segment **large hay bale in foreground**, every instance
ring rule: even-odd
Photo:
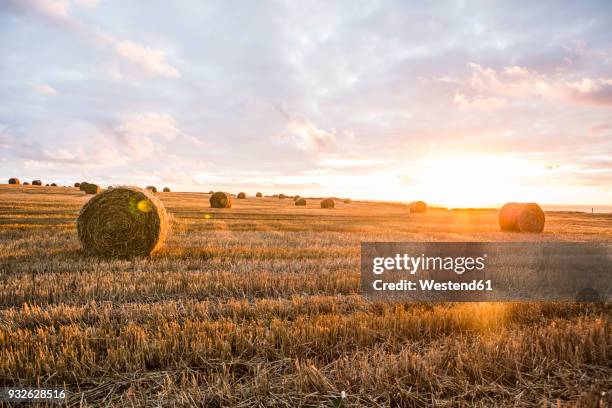
[[[168,187],[164,187],[163,190],[163,192],[171,192],[170,188]]]
[[[8,184],[14,185],[18,185],[21,184],[19,179],[17,178],[11,178],[8,180]]]
[[[298,206],[306,206],[307,203],[305,199],[303,198],[299,198],[295,201],[295,205]]]
[[[211,208],[231,208],[233,201],[231,196],[229,193],[221,192],[216,192],[210,196],[209,200]]]
[[[545,222],[545,213],[537,203],[518,203],[512,202],[504,205],[500,210],[498,218],[500,227],[502,231],[539,232],[538,233],[543,231]]]
[[[133,256],[147,256],[162,247],[168,230],[168,217],[162,202],[149,192],[135,187],[120,186],[97,195],[88,201],[81,210],[77,222],[78,236],[84,251],[88,254],[93,255],[126,257]]]
[[[257,192],[255,196],[259,198],[264,196],[263,195],[261,192]]]
[[[329,198],[326,199],[322,200],[320,204],[322,209],[323,208],[330,209],[335,207],[335,202],[333,199]]]
[[[40,180],[33,180],[32,183],[32,185],[42,186],[42,181]]]
[[[154,193],[157,193],[157,188],[154,186],[147,186],[146,189]]]
[[[238,192],[237,198],[240,199],[244,199],[246,198],[246,194],[244,192],[240,192],[239,194]]]
[[[100,193],[101,189],[98,185],[90,183],[87,183],[84,189],[85,193],[88,194],[96,194]]]
[[[416,201],[411,203],[409,208],[411,213],[426,213],[428,208],[426,203],[423,201]]]

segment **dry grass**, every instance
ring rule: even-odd
[[[603,392],[612,389],[612,332],[610,306],[550,303],[442,304],[438,305],[371,303],[359,296],[359,241],[612,241],[612,218],[606,215],[547,213],[547,228],[543,234],[506,233],[499,231],[496,211],[435,211],[413,217],[405,205],[361,202],[336,203],[336,211],[322,211],[318,202],[297,210],[292,201],[272,198],[246,198],[228,209],[210,209],[205,194],[175,193],[160,196],[175,222],[165,247],[150,258],[122,259],[91,259],[81,253],[74,222],[81,206],[90,198],[72,188],[17,187],[0,185],[0,382],[4,385],[63,385],[72,391],[69,406],[333,406],[342,390],[347,392],[346,406],[523,406],[597,406]],[[611,403],[607,395],[600,406]]]

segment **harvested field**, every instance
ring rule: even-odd
[[[361,241],[559,241],[612,242],[612,217],[602,214],[546,213],[546,229],[540,234],[499,231],[497,211],[444,211],[431,208],[426,214],[411,215],[407,205],[353,201],[348,204],[337,200],[334,212],[321,209],[318,200],[309,200],[305,207],[296,208],[293,201],[270,197],[237,199],[231,208],[210,209],[208,193],[172,193],[158,196],[171,216],[172,227],[165,246],[150,258],[118,259],[87,257],[81,251],[75,224],[81,206],[93,197],[73,188],[0,185],[0,383],[4,385],[65,385],[70,392],[69,406],[334,406],[342,390],[346,392],[345,406],[527,406],[608,404],[612,387],[612,331],[610,306],[594,304],[526,303],[407,304],[369,303],[359,295],[359,245]]]

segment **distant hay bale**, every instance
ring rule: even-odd
[[[86,194],[99,194],[101,190],[101,189],[98,185],[90,183],[87,183],[84,190]]]
[[[255,196],[259,198],[264,196],[263,195],[261,192],[257,192]]]
[[[32,183],[32,185],[42,186],[42,181],[40,180],[33,180]]]
[[[30,185],[30,183],[28,182],[24,182],[23,185]]]
[[[79,187],[80,191],[85,191],[86,189],[87,184],[90,184],[86,182],[81,182]]]
[[[133,187],[120,186],[97,195],[87,202],[80,211],[77,222],[78,237],[85,253],[92,255],[124,257],[149,255],[162,247],[168,230],[168,217],[165,209],[161,201],[148,191]]]
[[[51,183],[51,187],[52,186],[56,187],[58,185],[55,183]]]
[[[288,197],[284,194],[279,194],[278,197],[280,199],[284,199]]]
[[[246,198],[246,194],[244,192],[240,192],[239,194],[238,192],[237,198],[240,199],[244,199]]]
[[[306,206],[307,203],[305,199],[303,198],[299,198],[295,201],[295,205],[298,206]]]
[[[216,192],[210,196],[209,200],[211,208],[231,208],[233,201],[231,196],[229,193],[221,192]]]
[[[351,199],[347,198],[342,201],[346,204],[347,204],[351,203]]]
[[[329,198],[322,200],[320,204],[321,206],[321,208],[330,209],[334,208],[335,206],[335,202],[333,199]]]
[[[164,187],[163,190],[163,192],[171,192],[170,188],[168,187]]]
[[[74,187],[79,188],[80,188],[81,184],[82,183],[76,182],[74,183]]]
[[[293,196],[293,198],[294,202],[295,201],[299,199],[300,197],[301,199],[300,195],[297,195]]]
[[[21,184],[19,179],[17,178],[11,178],[8,180],[8,184],[17,185]]]
[[[538,233],[543,231],[545,222],[545,213],[537,203],[518,203],[512,202],[504,205],[500,210],[498,218],[499,224],[502,231],[534,232]]]
[[[426,203],[423,201],[416,201],[411,203],[409,208],[411,213],[426,213],[428,208]]]
[[[154,193],[157,193],[157,188],[154,186],[147,186],[146,189]]]

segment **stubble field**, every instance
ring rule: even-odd
[[[320,210],[318,200],[309,200],[307,208],[294,207],[292,199],[254,198],[235,200],[233,209],[210,209],[207,194],[185,193],[157,193],[172,216],[172,229],[165,247],[153,257],[125,260],[86,257],[81,253],[74,222],[81,206],[91,197],[73,188],[0,185],[0,383],[4,386],[60,385],[70,391],[68,406],[473,406],[606,406],[612,403],[612,308],[599,304],[544,303],[430,304],[369,303],[359,295],[359,244],[363,241],[563,241],[612,242],[612,216],[599,214],[548,213],[544,234],[500,233],[495,211],[432,211],[426,214],[410,214],[405,205],[367,202],[337,203],[335,210]]]

